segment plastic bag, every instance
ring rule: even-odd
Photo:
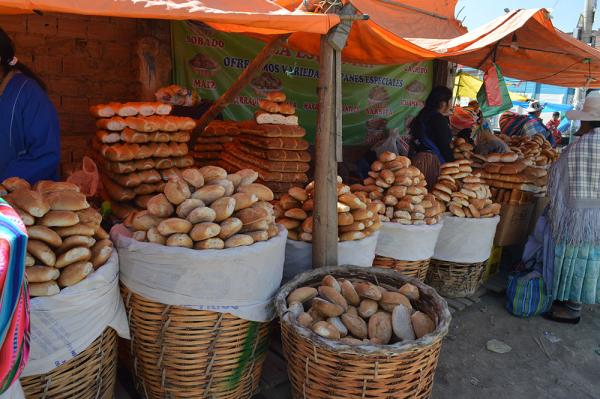
[[[66,181],[77,185],[80,189],[80,191],[88,197],[92,197],[98,192],[99,178],[99,173],[95,162],[90,158],[84,155],[82,163],[82,170],[76,171],[69,176]]]
[[[399,129],[395,128],[397,129],[392,129],[388,131],[387,137],[381,141],[375,144],[372,149],[376,154],[378,158],[382,152],[388,151],[394,153],[398,155],[405,155],[400,153],[401,149],[399,143],[400,137],[399,133]]]

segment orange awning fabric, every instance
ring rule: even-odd
[[[494,62],[499,65],[504,76],[523,80],[568,87],[600,87],[600,51],[593,48],[554,28],[548,13],[545,9],[514,10],[513,11],[463,35],[449,40],[440,40],[423,38],[409,39],[413,44],[438,53],[438,57],[460,64],[479,69],[485,70]]]
[[[342,57],[345,62],[352,62],[360,64],[391,64],[395,65],[432,59],[439,56],[436,52],[421,47],[405,39],[411,37],[446,39],[457,37],[467,31],[454,17],[454,12],[457,0],[349,0],[359,13],[366,14],[370,17],[368,21],[354,21],[350,33],[347,44],[342,53]],[[320,38],[316,35],[304,33],[296,33],[291,36],[289,40],[290,47],[315,55],[319,54]],[[302,6],[302,0],[275,0],[277,4],[292,10]]]
[[[49,12],[102,16],[137,18],[181,20],[193,20],[205,22],[217,29],[230,32],[242,32],[267,35],[306,32],[318,35],[326,33],[340,21],[338,16],[288,10],[268,0],[78,0],[0,0],[0,14],[30,13],[34,10]]]

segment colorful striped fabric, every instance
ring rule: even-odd
[[[0,394],[7,390],[18,378],[29,357],[29,294],[25,278],[25,258],[27,242],[26,228],[17,214],[5,201],[0,198]]]
[[[518,317],[529,317],[541,314],[548,310],[552,302],[552,298],[545,293],[544,281],[540,274],[535,271],[531,272],[526,272],[516,273],[510,275],[506,294],[506,309],[512,314]]]
[[[502,134],[509,136],[519,136],[523,135],[523,127],[528,120],[528,115],[520,115],[516,113],[510,111],[506,111],[500,116],[499,120],[499,124]]]

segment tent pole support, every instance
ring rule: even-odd
[[[232,102],[239,93],[249,84],[252,79],[260,73],[271,57],[281,46],[285,45],[289,36],[287,34],[278,36],[266,44],[240,75],[238,78],[208,110],[196,121],[197,125],[194,137],[191,142],[194,142],[198,132],[202,132],[205,127],[228,105]]]
[[[315,200],[313,218],[314,225],[312,246],[313,268],[337,266],[337,242],[338,238],[337,219],[337,173],[336,150],[336,133],[335,124],[337,115],[336,110],[335,88],[336,84],[336,52],[325,35],[321,37],[320,50],[320,66],[318,87],[319,109],[316,132],[315,147]]]

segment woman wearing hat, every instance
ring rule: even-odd
[[[579,323],[582,304],[593,304],[600,303],[600,95],[591,93],[586,99],[582,111],[569,111],[566,115],[570,120],[581,120],[581,127],[577,134],[580,138],[564,150],[559,159],[552,167],[549,174],[548,194],[550,201],[546,214],[546,231],[545,236],[549,241],[547,248],[552,249],[543,262],[544,281],[554,300],[552,308],[545,316],[558,322]]]
[[[542,111],[544,107],[537,101],[532,101],[526,111],[528,113],[528,117],[522,128],[523,135],[528,136],[533,136],[537,134],[541,134],[544,137],[554,146],[555,142],[554,138],[551,133],[547,128],[540,116]]]

